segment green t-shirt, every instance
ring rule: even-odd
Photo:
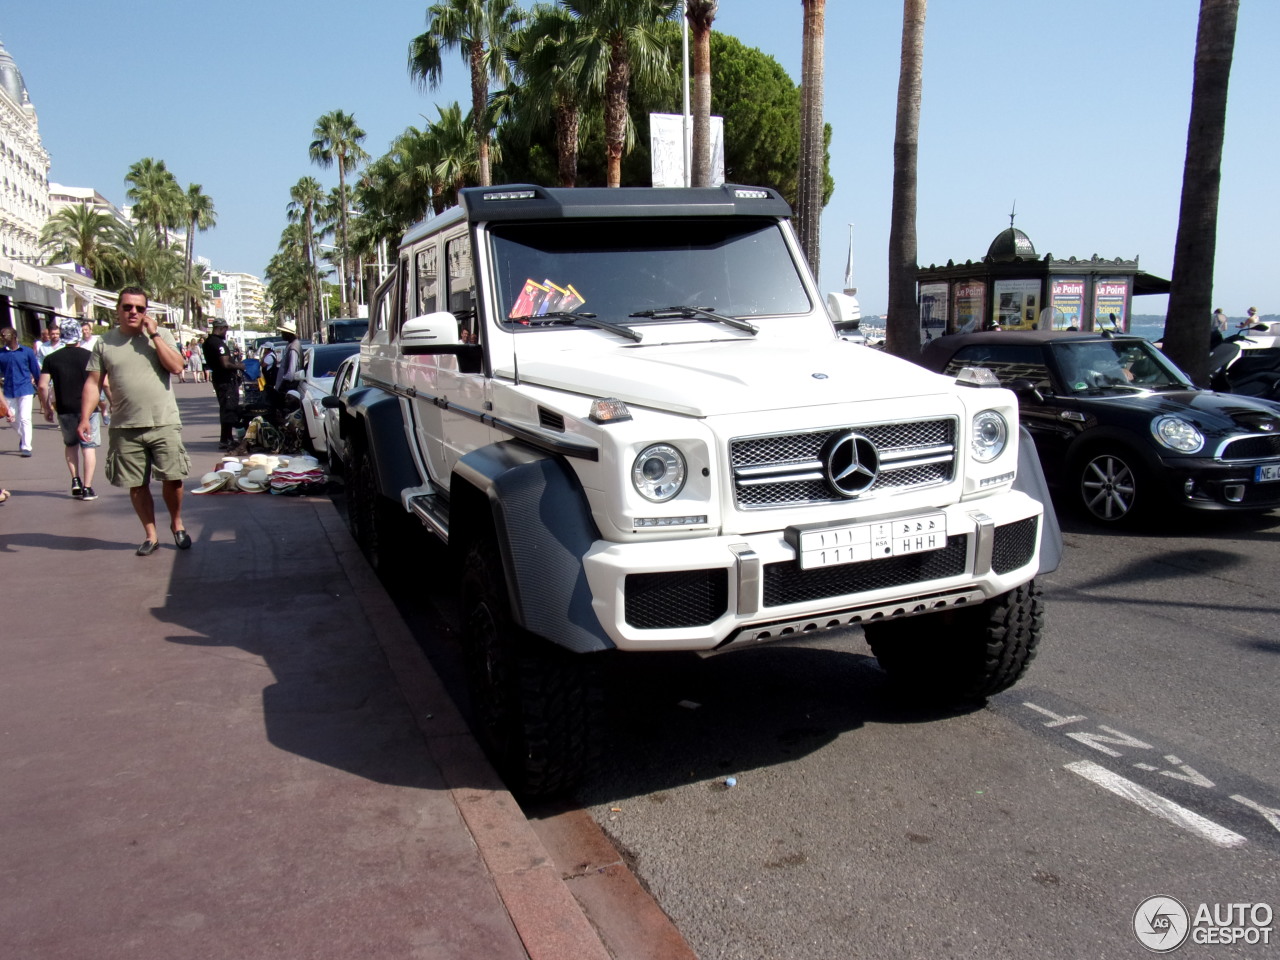
[[[110,387],[111,401],[111,427],[138,428],[180,424],[180,417],[171,384],[171,375],[160,362],[156,346],[145,332],[126,337],[117,326],[96,340],[88,366],[89,372],[98,371],[106,375]],[[173,338],[167,330],[160,328],[160,338],[176,349]]]

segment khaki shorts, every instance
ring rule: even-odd
[[[181,480],[189,476],[191,463],[181,439],[181,425],[174,424],[154,427],[130,428],[111,428],[109,432],[105,474],[112,486],[133,488],[147,485],[153,477],[162,480]]]

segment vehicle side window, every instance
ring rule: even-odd
[[[375,294],[376,299],[373,309],[373,318],[374,328],[379,331],[387,330],[390,322],[393,286],[389,279],[378,288]]]
[[[475,284],[469,236],[463,234],[448,240],[446,244],[446,257],[448,268],[448,283],[447,288],[448,308],[458,320],[460,338],[465,342],[476,342],[476,303]]]
[[[950,376],[956,375],[965,366],[975,366],[990,369],[1002,383],[1006,384],[1016,379],[1026,379],[1036,382],[1050,379],[1041,346],[1033,344],[975,344],[961,348],[956,352],[946,366],[944,373]]]
[[[418,250],[415,256],[416,278],[416,316],[421,316],[437,311],[437,306],[439,279],[438,262],[438,249],[433,241],[427,246]]]
[[[413,288],[411,266],[411,262],[407,256],[401,259],[399,273],[399,296],[397,302],[398,314],[398,327],[403,327],[405,322],[415,316],[412,309],[413,305],[410,295]]]

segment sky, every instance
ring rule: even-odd
[[[124,174],[141,157],[163,159],[182,185],[198,182],[215,202],[219,224],[196,238],[195,251],[221,270],[262,274],[283,229],[289,187],[308,174],[333,187],[338,174],[311,164],[307,152],[316,118],[338,108],[356,116],[370,154],[378,157],[405,128],[438,117],[436,105],[471,98],[461,55],[449,54],[442,86],[426,92],[410,81],[406,65],[408,43],[425,28],[425,0],[375,0],[369,3],[224,0],[216,5],[174,3],[170,0],[65,0],[57,4],[11,2],[0,18],[0,39],[17,63],[37,112],[53,183],[94,188],[118,205],[126,204]],[[921,266],[981,258],[1016,208],[1015,225],[1030,237],[1039,255],[1139,259],[1142,270],[1170,277],[1185,153],[1199,4],[1193,0],[932,0],[926,21],[918,177],[918,261]],[[902,8],[897,0],[831,0],[826,5],[824,114],[833,129],[830,166],[836,189],[823,215],[820,286],[825,291],[842,289],[852,224],[855,281],[865,315],[885,311],[893,144]],[[1264,314],[1280,312],[1280,271],[1275,268],[1280,202],[1276,173],[1277,146],[1275,49],[1280,38],[1280,2],[1241,0],[1228,106],[1213,298],[1233,318],[1255,305]],[[800,0],[721,0],[714,28],[774,57],[798,82],[802,40]],[[1137,298],[1136,314],[1164,314],[1167,296]]]

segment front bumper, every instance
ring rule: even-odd
[[[1256,467],[1276,461],[1245,461],[1234,463],[1204,458],[1191,459],[1165,457],[1162,462],[1165,484],[1175,501],[1193,509],[1212,510],[1265,510],[1280,506],[1280,481],[1256,481]]]
[[[937,550],[802,570],[783,530],[761,534],[643,543],[596,543],[583,559],[595,613],[618,649],[713,651],[729,645],[776,639],[824,628],[975,603],[1011,590],[1032,578],[1037,570],[1042,526],[1041,503],[1021,493],[1014,491],[945,508],[947,541]]]

